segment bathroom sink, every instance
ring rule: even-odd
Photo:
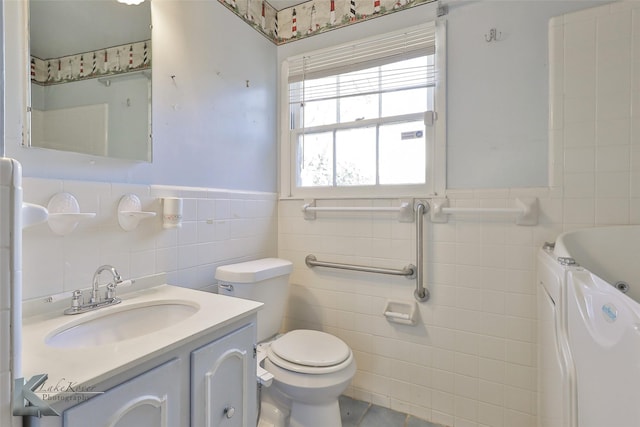
[[[178,301],[153,301],[153,302],[106,309],[99,309],[84,315],[80,320],[69,323],[49,334],[45,339],[45,344],[52,347],[65,348],[90,347],[111,344],[149,334],[174,325],[198,312],[199,307],[193,303]]]

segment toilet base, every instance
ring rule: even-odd
[[[257,427],[342,427],[339,403],[337,398],[333,399],[325,400],[321,403],[315,403],[311,404],[294,401],[287,397],[274,387],[266,387],[261,390],[260,409],[260,418]]]
[[[286,415],[274,404],[267,401],[262,401],[261,403],[260,416],[257,427],[286,427]]]
[[[294,401],[292,403],[289,427],[325,427],[329,426],[336,427],[342,427],[339,405],[338,401],[336,400],[329,403],[320,405],[312,405]]]
[[[261,386],[260,400],[262,405],[260,415],[259,427],[342,427],[338,398],[347,387],[356,373],[356,364],[352,352],[344,363],[338,365],[338,369],[319,374],[303,373],[285,369],[273,363],[269,358],[261,355],[268,353],[269,343],[258,344],[258,360],[262,361],[259,366],[274,376],[269,386]]]

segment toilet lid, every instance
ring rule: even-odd
[[[311,330],[295,330],[288,333],[274,341],[270,347],[271,351],[277,356],[293,364],[312,367],[327,367],[339,364],[345,361],[351,354],[350,348],[339,338],[324,332]]]

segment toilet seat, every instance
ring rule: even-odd
[[[340,339],[324,332],[312,330],[294,330],[273,341],[269,347],[267,355],[270,361],[281,368],[300,373],[309,374],[326,374],[341,370],[352,361],[353,355],[349,347]]]

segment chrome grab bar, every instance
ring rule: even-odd
[[[415,206],[416,238],[416,265],[410,264],[401,269],[395,269],[374,267],[358,265],[320,261],[313,255],[307,255],[305,259],[305,263],[309,268],[316,267],[323,267],[366,272],[401,276],[405,276],[410,279],[416,279],[416,288],[414,292],[414,296],[418,301],[423,302],[428,300],[430,296],[428,289],[424,285],[424,234],[423,230],[424,222],[424,216],[429,209],[429,204],[425,201],[418,201]]]
[[[392,275],[405,276],[409,278],[415,278],[416,267],[414,265],[410,264],[401,269],[395,269],[374,267],[358,265],[319,261],[314,255],[306,255],[305,262],[308,267],[324,267],[349,270],[375,273]]]
[[[415,207],[416,217],[416,263],[417,267],[416,276],[416,289],[414,292],[414,297],[419,301],[423,302],[429,299],[430,295],[429,291],[424,285],[424,258],[423,251],[424,247],[423,238],[423,224],[424,220],[423,217],[429,208],[426,202],[418,202]]]

